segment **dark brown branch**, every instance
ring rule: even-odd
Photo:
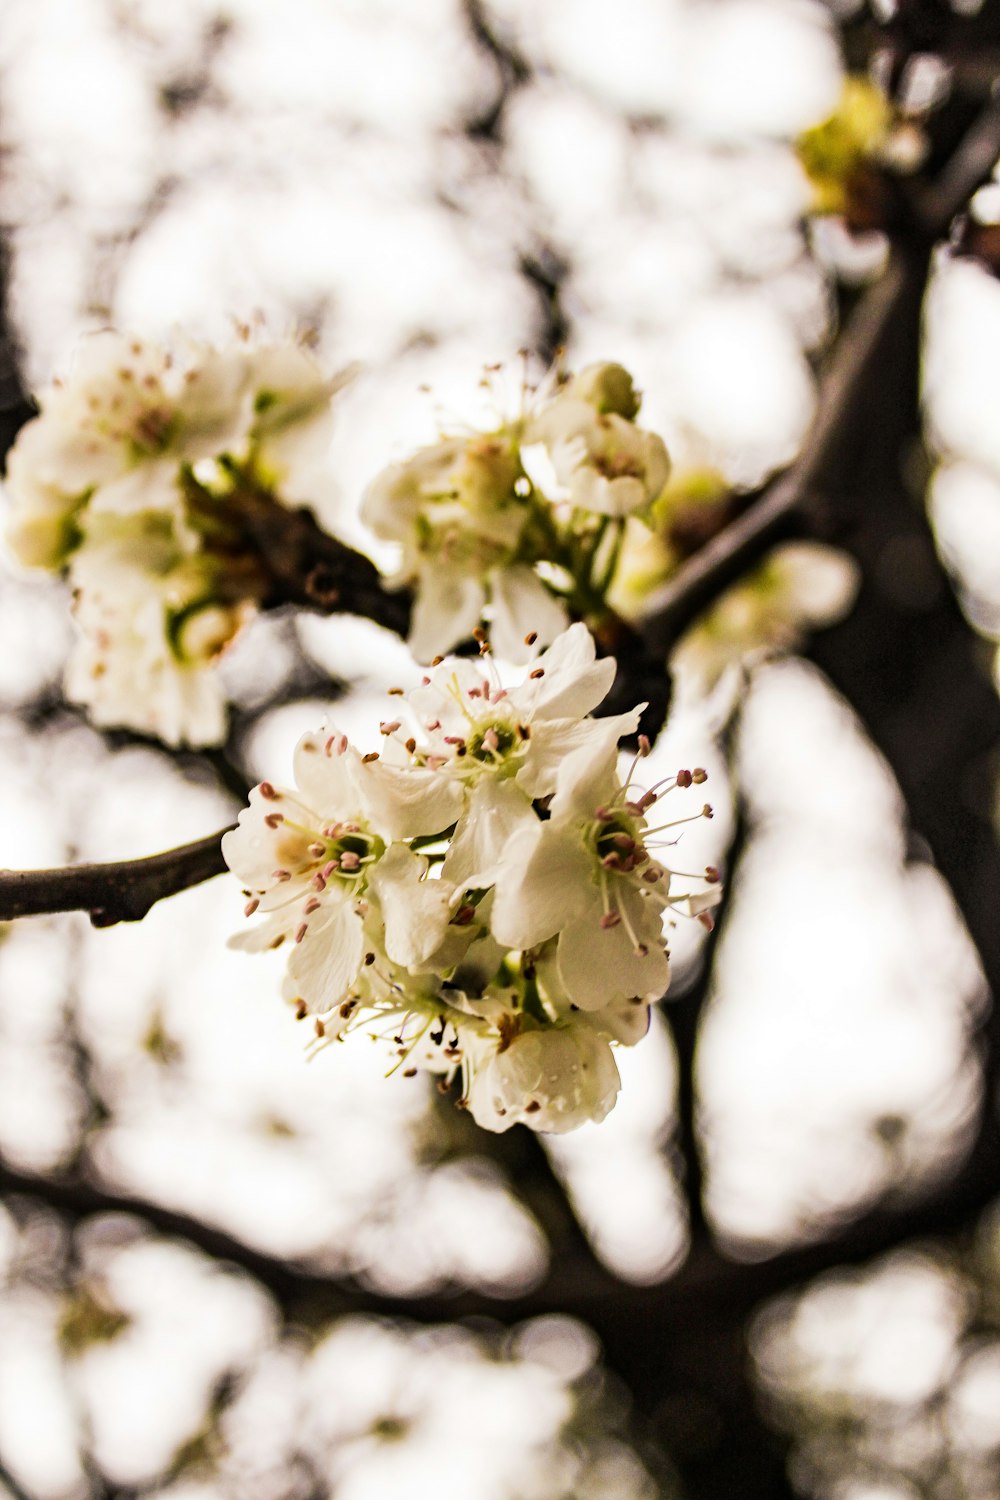
[[[270,588],[262,603],[266,609],[288,604],[325,613],[348,613],[367,618],[404,637],[409,632],[412,598],[408,590],[389,590],[373,561],[325,531],[307,508],[291,509],[277,503],[268,491],[254,488],[245,480],[230,503],[242,529],[266,571]]]
[[[848,435],[869,374],[880,361],[883,342],[899,310],[925,283],[930,250],[1000,158],[1000,98],[994,99],[983,109],[936,180],[916,195],[910,207],[915,246],[907,252],[895,250],[886,271],[858,303],[835,349],[819,388],[817,412],[800,459],[768,486],[754,503],[682,567],[658,594],[646,633],[652,655],[666,653],[696,618],[751,566],[789,526],[796,512],[808,507],[813,495],[825,487]]]
[[[202,839],[153,856],[129,861],[81,865],[54,869],[20,871],[0,870],[0,922],[25,916],[76,910],[89,912],[93,925],[101,927],[142,919],[156,902],[216,876],[226,869],[220,845],[225,828]]]

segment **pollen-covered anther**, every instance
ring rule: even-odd
[[[713,807],[709,804],[704,804],[702,811],[701,816],[708,819],[712,819],[714,816]]]
[[[691,773],[694,784],[702,784],[709,778],[706,769],[698,767]]]
[[[400,697],[405,696],[405,691],[402,687],[394,686],[387,689],[387,696],[396,696]]]

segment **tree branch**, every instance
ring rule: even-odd
[[[855,308],[820,381],[816,416],[800,458],[765,489],[755,501],[681,568],[656,596],[645,632],[651,655],[665,654],[703,611],[763,555],[767,548],[791,523],[795,513],[809,508],[816,493],[823,490],[846,440],[869,374],[879,364],[885,339],[898,312],[925,284],[931,246],[948,230],[952,220],[991,171],[1000,153],[1000,96],[986,105],[934,182],[914,195],[910,208],[914,247],[894,250],[885,273],[867,291]]]
[[[199,840],[153,856],[127,861],[82,865],[53,869],[20,871],[0,870],[0,922],[25,916],[79,910],[88,912],[94,926],[107,927],[122,921],[140,921],[157,901],[193,886],[224,872],[227,868],[221,852],[221,838],[229,829],[222,829]]]

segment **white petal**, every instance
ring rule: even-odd
[[[537,818],[526,795],[510,780],[500,781],[484,777],[473,789],[466,814],[459,822],[444,864],[444,875],[459,888],[493,885],[502,852],[519,828],[537,825]]]
[[[515,780],[524,793],[532,798],[543,797],[556,790],[560,766],[571,753],[589,747],[594,755],[609,755],[623,735],[633,733],[638,727],[640,709],[625,714],[598,720],[542,720],[533,722],[526,761]]]
[[[650,1000],[658,999],[666,990],[669,982],[669,968],[663,948],[650,944],[645,954],[638,953],[624,924],[608,928],[601,927],[601,906],[594,903],[560,934],[558,949],[558,968],[563,985],[572,1002],[587,1011],[598,1011],[621,1000],[636,996]]]
[[[561,930],[592,897],[592,860],[572,831],[554,827],[552,823],[537,821],[518,830],[509,841],[498,866],[491,920],[492,931],[499,941],[516,950],[532,947]]]
[[[541,669],[544,675],[515,690],[519,703],[521,695],[531,692],[532,720],[543,718],[580,718],[589,713],[604,699],[613,682],[617,666],[611,657],[597,661],[595,642],[586,626],[579,622],[570,626],[536,662],[536,670]]]
[[[408,765],[396,766],[381,760],[360,766],[359,780],[365,804],[374,827],[387,838],[402,839],[431,835],[444,831],[457,821],[462,811],[465,796],[461,784],[441,772],[420,769]]]
[[[317,810],[318,822],[346,819],[360,812],[360,801],[354,772],[360,759],[356,750],[348,745],[342,753],[338,753],[336,741],[340,738],[336,730],[329,728],[324,731],[307,732],[299,741],[294,752],[294,773],[296,782],[307,802]]]
[[[311,920],[303,940],[295,946],[289,962],[289,976],[312,1010],[325,1011],[339,1005],[357,976],[364,951],[362,919],[355,913],[350,899],[335,899],[326,904]]]
[[[555,599],[532,569],[523,565],[493,568],[488,576],[492,606],[490,637],[493,648],[500,657],[515,664],[531,660],[533,653],[532,647],[525,644],[525,637],[533,633],[543,645],[553,641],[569,624],[565,607]]]
[[[480,620],[485,600],[485,586],[480,579],[429,568],[424,571],[418,583],[409,636],[409,645],[416,659],[421,662],[427,662],[468,638]]]
[[[427,862],[402,845],[393,845],[377,864],[370,878],[370,885],[380,901],[385,927],[385,948],[391,960],[408,968],[424,964],[444,940],[452,914],[453,885],[447,880],[426,878]]]

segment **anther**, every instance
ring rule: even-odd
[[[284,820],[283,814],[278,813],[273,813],[266,816],[264,820],[266,825],[273,830],[277,828]]]
[[[315,858],[321,857],[326,851],[326,844],[318,842],[313,842],[308,847],[307,852]]]
[[[621,918],[617,911],[609,911],[602,916],[600,924],[601,928],[605,930],[610,930],[619,926],[621,922]]]
[[[712,806],[709,804],[705,804],[702,810],[702,816],[708,819],[712,819],[714,815]]]
[[[405,747],[408,753],[412,755],[416,749],[416,742],[415,738],[411,737],[405,741]]]
[[[255,897],[248,902],[244,909],[244,917],[250,917],[255,913],[259,906],[259,899]]]
[[[300,998],[296,1005],[295,1016],[297,1020],[301,1020],[305,1018],[308,1013],[308,1007],[304,999]]]
[[[486,642],[487,638],[486,631],[481,627],[477,627],[473,630],[472,635],[473,639],[480,643]]]
[[[376,956],[374,952],[367,952],[364,957],[364,962],[365,966],[370,966],[374,964]]]
[[[351,871],[358,870],[360,863],[360,857],[356,852],[348,850],[343,852],[340,858],[340,865],[343,870]]]
[[[718,883],[721,877],[719,869],[712,865],[705,866],[705,879],[712,883]]]
[[[307,917],[320,908],[321,902],[314,897],[310,897],[306,902],[302,910]]]
[[[677,772],[675,780],[678,787],[687,788],[692,785],[693,778],[692,773],[688,770],[684,769]]]
[[[264,781],[259,784],[258,790],[263,798],[270,800],[279,800],[279,794],[274,787],[269,781]]]
[[[532,631],[524,636],[524,644],[529,647],[535,644],[538,638],[538,632]]]
[[[322,1038],[325,1036],[325,1026],[322,1020],[318,1017],[316,1017],[314,1023],[315,1030],[317,1037]]]
[[[397,732],[401,726],[401,721],[396,720],[390,721],[382,721],[380,724],[380,731],[383,736],[388,736]]]
[[[433,658],[431,664],[433,668],[439,665],[444,661],[444,657],[442,655],[438,655]]]
[[[280,868],[272,871],[272,879],[278,882],[284,882],[291,879],[291,872],[286,869]]]
[[[295,942],[298,944],[302,942],[308,930],[308,923],[303,921],[296,930],[295,937]]]
[[[370,752],[362,757],[362,763],[367,764],[379,760],[379,752]]]
[[[699,913],[697,919],[708,932],[713,932],[715,925],[715,921],[711,913],[706,911]]]
[[[696,768],[692,773],[692,779],[695,784],[703,784],[708,778],[708,772],[703,768]]]
[[[536,668],[529,673],[529,677],[534,680],[542,678],[545,674],[545,670],[542,668]]]
[[[405,696],[405,690],[401,687],[395,686],[389,688],[386,693],[390,696]]]
[[[651,750],[651,746],[649,738],[644,734],[640,734],[638,738],[638,747],[640,756],[644,758],[650,754]]]

